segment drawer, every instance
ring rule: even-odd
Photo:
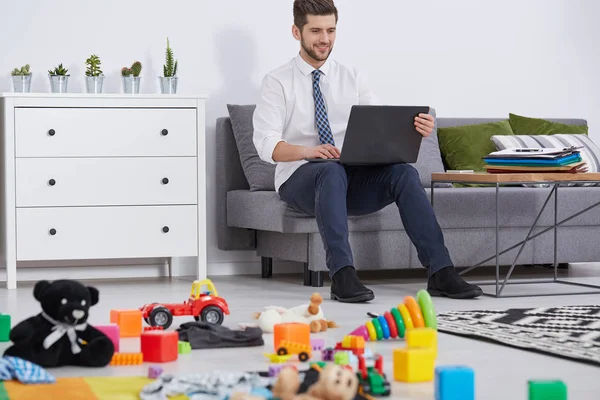
[[[197,152],[196,147],[196,109],[76,108],[15,108],[15,125],[16,157],[72,157],[101,156],[195,156]]]
[[[27,208],[17,209],[17,260],[53,260],[146,257],[197,256],[198,252],[197,231],[197,206],[142,206],[140,207],[99,207]]]
[[[16,206],[21,207],[115,205],[140,205],[197,204],[197,178],[198,170],[196,157],[138,157],[136,158],[21,158],[16,160]]]

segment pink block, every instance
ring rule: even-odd
[[[311,340],[311,346],[313,351],[320,351],[325,347],[325,343],[324,339],[320,338],[314,338],[312,339]]]
[[[366,340],[364,341],[369,341],[370,337],[367,329],[366,326],[362,325],[349,334],[351,336],[361,336]]]
[[[120,335],[119,337],[120,332],[119,327],[117,324],[111,324],[107,325],[94,325],[94,327],[102,332],[108,337],[110,338],[114,345],[115,351],[115,353],[120,351],[119,350],[119,341]]]

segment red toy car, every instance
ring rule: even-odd
[[[218,295],[213,283],[209,279],[201,281],[193,281],[189,299],[181,303],[170,304],[160,303],[154,303],[146,304],[140,308],[143,317],[146,323],[152,326],[162,326],[165,330],[169,328],[172,323],[174,316],[193,316],[195,320],[218,325],[222,324],[225,314],[229,316],[229,309],[226,300]],[[201,292],[201,287],[206,285],[208,290],[205,292]]]

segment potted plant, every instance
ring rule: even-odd
[[[13,84],[13,88],[14,92],[19,92],[26,93],[30,92],[32,72],[31,74],[30,69],[30,65],[26,64],[20,68],[16,68],[11,72]]]
[[[171,49],[169,40],[167,37],[166,60],[163,66],[163,76],[159,77],[161,89],[161,93],[166,94],[175,94],[177,90],[177,84],[178,78],[176,75],[177,73],[178,61],[174,59],[173,51]]]
[[[86,93],[102,93],[104,75],[101,69],[101,60],[97,55],[93,54],[85,62],[87,67],[85,73],[86,77]]]
[[[70,75],[67,75],[68,69],[64,68],[62,63],[53,70],[48,70],[51,90],[51,93],[67,93],[68,79]]]
[[[141,80],[140,74],[142,69],[142,65],[140,61],[135,61],[131,67],[122,67],[121,72],[123,83],[123,93],[131,93],[138,94],[140,86]]]

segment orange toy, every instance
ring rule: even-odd
[[[111,310],[110,315],[110,322],[118,325],[120,332],[120,337],[139,337],[142,332],[142,314],[140,310]]]
[[[274,325],[274,347],[275,353],[281,347],[280,342],[284,341],[310,346],[310,325],[305,323],[282,323]]]
[[[154,330],[141,333],[141,352],[143,353],[145,362],[169,362],[177,360],[178,356],[178,348],[179,334],[175,331],[166,331]]]
[[[114,353],[113,357],[111,360],[110,365],[138,365],[143,363],[144,358],[142,353]]]
[[[408,309],[413,323],[415,328],[421,328],[425,327],[424,319],[418,303],[412,296],[406,296],[404,299],[404,303]]]

